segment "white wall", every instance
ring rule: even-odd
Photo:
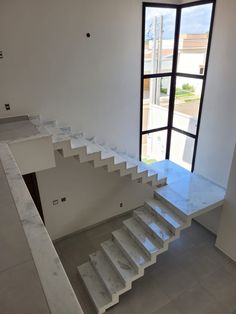
[[[196,160],[195,171],[210,179],[216,183],[226,188],[228,180],[236,138],[236,125],[235,121],[236,113],[236,95],[235,82],[236,64],[235,60],[236,52],[236,38],[233,34],[233,31],[236,27],[236,4],[235,0],[217,0],[215,19],[207,79],[200,130]],[[199,222],[215,233],[217,233],[220,220],[220,209],[200,218]],[[236,226],[236,221],[233,222]]]
[[[143,200],[153,195],[152,188],[147,185],[139,184],[131,181],[129,177],[120,178],[118,173],[108,173],[105,169],[101,168],[94,169],[90,163],[86,163],[82,164],[72,157],[68,158],[64,158],[58,153],[56,153],[56,168],[38,172],[37,176],[46,226],[51,238],[55,239],[97,223],[126,211],[143,205]],[[59,204],[53,206],[52,200],[59,200]],[[63,197],[67,197],[67,202],[61,202],[60,200]],[[120,202],[124,204],[120,209]]]
[[[51,119],[55,118],[68,122],[77,129],[83,130],[90,134],[94,134],[121,148],[137,154],[139,145],[140,82],[141,54],[141,34],[142,2],[138,0],[34,0],[0,0],[0,48],[4,54],[4,59],[0,59],[0,117],[10,114],[3,109],[4,103],[10,103],[12,107],[11,115],[26,113],[34,114],[41,113],[45,117]],[[90,40],[85,36],[88,31],[92,34]]]
[[[221,219],[220,223],[217,237],[216,246],[229,256],[236,262],[236,241],[235,243],[236,235],[236,199],[235,195],[236,187],[236,149],[235,149],[233,161],[230,173],[230,176],[226,195],[226,199],[222,213]]]
[[[235,0],[217,0],[216,12],[210,58],[202,116],[195,170],[226,188],[236,139],[236,125],[235,121],[236,115],[236,94],[235,83],[236,63],[235,59],[236,53],[236,38],[233,34],[234,29],[236,29],[236,4]]]

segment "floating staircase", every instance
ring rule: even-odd
[[[100,249],[89,256],[89,261],[77,267],[78,271],[93,303],[98,313],[103,313],[109,308],[119,302],[119,296],[131,289],[133,281],[143,276],[145,268],[155,263],[158,255],[167,250],[169,244],[180,236],[181,230],[190,226],[192,219],[207,211],[222,205],[224,200],[224,190],[202,177],[189,173],[182,182],[166,185],[167,180],[165,174],[169,175],[169,171],[161,171],[158,165],[155,170],[131,157],[123,154],[109,147],[97,143],[95,139],[88,139],[82,133],[74,135],[69,127],[60,127],[56,122],[50,121],[42,123],[39,118],[33,118],[32,123],[42,126],[51,134],[55,150],[59,151],[64,157],[73,157],[82,162],[91,162],[95,168],[105,166],[108,172],[118,171],[121,176],[129,175],[131,179],[143,184],[147,183],[153,187],[154,195],[152,199],[146,200],[143,206],[133,211],[133,217],[123,221],[122,228],[113,232],[110,239],[102,243]],[[187,196],[183,197],[179,191],[174,188],[176,184],[183,193],[187,185]],[[198,189],[202,187],[203,193]]]
[[[127,291],[131,289],[133,281],[144,275],[144,269],[149,266],[155,263],[158,255],[167,250],[169,243],[179,237],[181,230],[189,226],[191,222],[191,217],[185,218],[181,217],[181,213],[176,207],[176,213],[169,207],[165,205],[158,199],[151,199],[146,201],[143,207],[134,210],[133,217],[123,221],[123,227],[113,232],[110,240],[101,243],[101,249],[97,251],[89,256],[89,261],[79,266],[78,270],[98,313],[103,313],[109,308],[119,302],[119,296]]]
[[[55,150],[59,151],[63,157],[73,157],[79,160],[80,163],[87,162],[92,163],[95,168],[102,167],[106,167],[108,172],[112,172],[116,171],[119,172],[120,176],[129,176],[133,180],[143,184],[148,184],[154,187],[162,186],[166,184],[166,177],[156,171],[149,169],[145,163],[141,162],[134,158],[116,150],[104,145],[97,143],[95,138],[86,138],[83,133],[73,134],[70,127],[60,127],[56,121],[45,121],[43,123],[39,117],[33,117],[30,121],[37,126],[43,126],[52,136],[53,145]]]

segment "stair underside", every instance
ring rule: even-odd
[[[166,177],[161,172],[149,168],[146,164],[120,152],[118,152],[107,146],[97,143],[93,138],[89,139],[85,138],[82,133],[76,134],[72,134],[70,127],[59,127],[55,121],[47,121],[43,123],[44,128],[52,135],[52,140],[54,145],[54,149],[59,151],[65,157],[71,157],[73,156],[78,158],[80,162],[92,162],[95,168],[100,167],[107,167],[108,172],[119,171],[121,176],[129,175],[132,180],[138,180],[140,183],[147,184],[158,187],[166,184]],[[36,124],[41,123],[36,120]]]

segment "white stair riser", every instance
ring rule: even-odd
[[[183,224],[183,226],[179,228],[176,228],[170,223],[166,220],[165,219],[164,217],[157,212],[156,212],[154,208],[149,205],[149,204],[145,202],[144,205],[144,207],[148,209],[154,216],[155,217],[157,217],[171,232],[175,235],[179,235],[181,230],[185,228],[185,224]]]
[[[130,228],[127,228],[124,224],[123,228],[128,232],[131,237],[143,251],[145,251],[150,260],[149,260],[148,264],[150,265],[151,265],[156,262],[156,256],[159,254],[154,254],[149,252],[136,237],[129,229]],[[148,267],[145,264],[144,268]],[[150,264],[149,263],[150,261]]]
[[[171,241],[167,240],[165,241],[153,232],[143,220],[134,212],[134,216],[135,218],[144,228],[159,244],[160,242],[160,244],[163,249],[167,249],[168,245],[168,243]]]
[[[158,182],[156,178],[158,177],[154,176],[146,176],[148,177],[143,177],[142,179],[142,183],[144,184],[151,183],[152,186],[156,186],[156,185]]]
[[[114,162],[114,157],[110,157],[110,158],[103,159],[99,159],[99,158],[94,160],[93,163],[94,168],[105,167],[105,166],[109,167],[108,166],[113,164]]]
[[[79,154],[79,160],[81,163],[88,162],[92,161],[97,158],[100,158],[100,153],[98,152],[93,153],[89,154],[85,153],[87,152],[83,152]]]
[[[126,169],[126,163],[125,162],[121,163],[112,165],[107,165],[107,168],[108,172],[123,171]]]
[[[110,264],[113,268],[115,272],[116,272],[120,279],[123,283],[128,289],[129,290],[131,289],[132,285],[131,286],[131,281],[127,282],[129,281],[124,280],[124,279],[120,273],[110,259],[109,255],[107,254],[105,250],[104,251],[102,247],[102,249],[103,251],[110,263]]]
[[[120,175],[121,177],[124,176],[130,175],[131,177],[135,175],[136,173],[137,175],[137,167],[135,166],[131,168],[126,169],[128,168],[124,167],[126,168],[120,170]]]
[[[160,200],[162,202],[174,211],[174,213],[180,217],[187,225],[191,225],[191,219],[187,217],[184,213],[170,203],[165,199],[159,195],[155,192],[154,191],[154,195],[155,199]]]
[[[130,259],[129,253],[128,255],[125,249],[124,251],[122,244],[114,237],[113,236],[113,240],[121,250],[126,257],[134,268],[138,273],[138,274],[141,278],[144,274],[144,270],[146,266],[138,266],[132,259],[131,257]]]

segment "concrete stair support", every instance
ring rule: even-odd
[[[31,122],[38,126],[38,125],[42,124],[45,129],[51,134],[54,147],[54,149],[58,151],[66,158],[72,156],[82,163],[85,162],[91,162],[95,168],[101,167],[105,167],[109,173],[116,171],[122,176],[129,176],[134,181],[144,184],[148,184],[154,187],[162,186],[166,184],[166,177],[154,170],[148,168],[144,163],[124,154],[104,145],[97,143],[95,139],[87,139],[83,133],[73,133],[70,127],[65,125],[60,126],[57,121],[42,121],[42,118],[35,116],[31,119]]]

